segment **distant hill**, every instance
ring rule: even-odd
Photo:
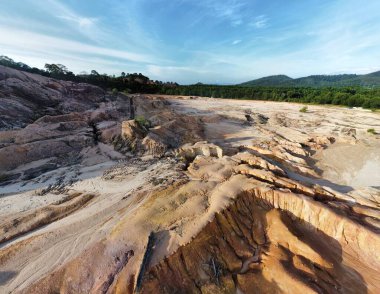
[[[275,76],[270,76],[261,78],[254,80],[242,84],[240,85],[247,86],[269,86],[286,84],[290,83],[294,80],[293,79],[285,75],[273,75]]]
[[[379,71],[368,74],[362,75],[351,74],[333,75],[314,75],[293,79],[285,75],[277,75],[265,77],[239,84],[241,86],[258,86],[281,87],[338,87],[351,86],[374,87],[380,87],[380,71]]]

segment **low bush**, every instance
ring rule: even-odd
[[[148,120],[143,116],[138,116],[134,118],[135,122],[139,124],[139,126],[145,129],[147,129],[151,127],[151,124],[149,120]]]
[[[376,129],[371,128],[366,130],[368,131],[367,132],[374,135],[378,133],[374,130]]]
[[[303,107],[298,111],[302,113],[306,113],[308,111],[308,107],[306,106]]]

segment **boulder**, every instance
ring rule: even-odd
[[[186,144],[184,145],[180,148],[175,151],[176,156],[184,158],[188,160],[192,160],[197,156],[199,155],[207,157],[215,157],[222,158],[223,156],[223,150],[218,146],[214,144],[210,143],[206,141],[202,141],[194,144]]]

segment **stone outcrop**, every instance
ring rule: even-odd
[[[87,148],[94,148],[99,141],[109,145],[120,134],[121,122],[130,117],[130,102],[128,97],[121,94],[117,96],[109,95],[102,89],[92,85],[67,81],[61,81],[0,66],[0,174],[4,174],[13,181],[23,175],[31,179],[41,174],[34,167],[17,174],[10,171],[23,165],[42,160],[50,160],[49,165],[57,167],[62,165],[80,162],[81,152]]]
[[[191,142],[195,143],[201,139],[203,135],[203,130],[200,119],[185,115],[179,115],[168,108],[168,103],[160,98],[148,99],[142,96],[134,98],[134,104],[136,108],[136,119],[122,122],[121,140],[117,140],[116,144],[118,149],[123,150],[130,150],[137,154],[142,154],[151,155],[155,157],[161,157],[170,149],[175,149],[186,143]],[[138,121],[138,117],[149,125],[144,126]],[[189,129],[189,125],[193,126]]]
[[[0,66],[0,100],[1,104],[0,113],[0,130],[8,129],[16,127],[22,127],[45,115],[55,115],[74,112],[83,112],[92,108],[96,108],[97,104],[105,100],[106,93],[100,88],[92,85],[86,84],[76,83],[68,81],[59,81],[54,79],[16,70],[6,67]]]
[[[194,160],[196,156],[200,155],[202,156],[211,157],[209,156],[221,158],[223,155],[223,150],[218,146],[214,144],[209,144],[205,141],[201,141],[203,142],[198,142],[194,144],[186,144],[182,146],[178,149],[176,151],[176,156],[183,158],[187,160]]]

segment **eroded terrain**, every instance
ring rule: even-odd
[[[378,293],[380,289],[380,212],[380,136],[366,132],[371,127],[380,132],[380,114],[366,110],[316,106],[309,106],[306,113],[299,112],[301,104],[169,96],[108,94],[98,87],[59,81],[0,67],[0,102],[2,117],[0,136],[0,292],[43,293],[347,293]]]

